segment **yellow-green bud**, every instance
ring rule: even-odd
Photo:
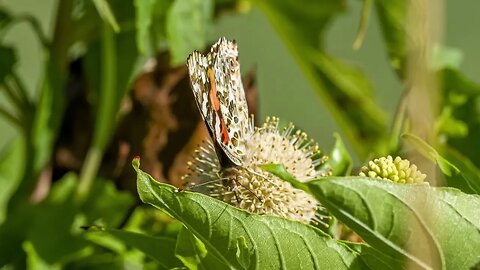
[[[401,183],[423,183],[426,177],[426,175],[420,172],[414,164],[410,165],[409,160],[401,158],[397,156],[394,160],[391,155],[386,157],[382,157],[369,162],[367,166],[363,166],[359,174],[361,176],[373,178],[377,178],[386,180],[390,180],[394,182]]]

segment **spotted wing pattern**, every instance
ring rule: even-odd
[[[249,122],[248,113],[248,109],[240,73],[240,65],[238,59],[237,44],[233,41],[229,41],[222,37],[219,41],[212,46],[210,52],[205,56],[196,51],[191,54],[187,60],[187,64],[189,72],[192,88],[199,110],[211,133],[215,143],[219,145],[221,149],[231,162],[237,165],[241,166],[243,157],[245,152],[245,142],[252,132]]]

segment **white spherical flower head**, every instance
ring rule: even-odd
[[[211,196],[219,199],[237,207],[253,213],[279,216],[305,223],[316,222],[321,222],[322,216],[318,210],[324,210],[312,196],[302,190],[296,189],[286,182],[271,174],[261,170],[260,166],[266,164],[281,164],[299,181],[305,181],[330,174],[330,169],[320,169],[327,159],[320,151],[318,146],[313,140],[309,140],[304,132],[296,131],[292,124],[280,131],[278,118],[267,118],[264,125],[259,128],[252,128],[253,132],[246,143],[246,150],[242,166],[236,166],[225,168],[221,168],[213,146],[210,140],[198,148],[193,162],[188,163],[192,173],[184,177],[191,183],[195,183],[199,186],[206,185],[205,192]]]

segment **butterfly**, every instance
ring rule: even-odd
[[[241,77],[237,46],[236,41],[230,41],[222,37],[212,46],[209,53],[203,56],[199,51],[195,51],[188,57],[187,63],[191,86],[198,108],[212,138],[220,164],[223,168],[231,166],[242,166],[244,163],[243,159],[245,155],[246,148],[245,146],[246,142],[253,132],[251,123],[249,117],[247,103]]]

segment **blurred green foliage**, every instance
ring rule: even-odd
[[[305,262],[305,267],[322,265],[331,268],[379,268],[403,264],[394,257],[400,254],[420,266],[432,265],[421,258],[407,252],[401,238],[385,240],[382,225],[396,223],[395,229],[401,229],[388,213],[377,212],[379,227],[370,226],[372,221],[364,218],[369,211],[357,208],[361,203],[338,196],[356,190],[365,196],[363,203],[381,206],[384,198],[391,194],[384,183],[375,184],[347,179],[343,186],[336,181],[313,183],[311,189],[336,217],[364,238],[368,244],[348,244],[331,238],[315,228],[276,218],[254,217],[250,234],[266,235],[274,231],[269,243],[247,238],[238,231],[224,231],[229,225],[228,216],[246,222],[246,214],[200,195],[187,193],[182,199],[186,209],[173,209],[175,195],[169,186],[156,186],[149,176],[139,171],[139,184],[147,185],[150,192],[140,191],[140,197],[145,202],[164,209],[177,220],[134,202],[137,195],[117,188],[113,181],[100,177],[98,172],[107,167],[101,162],[122,116],[121,106],[148,59],[167,52],[171,68],[181,66],[190,52],[207,48],[221,20],[245,16],[247,12],[263,14],[288,50],[288,57],[292,57],[318,96],[318,107],[325,106],[339,127],[346,144],[338,134],[327,164],[333,168],[335,176],[349,176],[357,160],[365,161],[368,157],[419,152],[437,164],[445,181],[444,186],[455,187],[461,190],[427,188],[417,191],[405,189],[405,193],[423,192],[444,207],[453,196],[458,214],[442,208],[442,230],[432,232],[433,241],[440,239],[443,251],[436,254],[447,268],[470,267],[473,259],[467,253],[468,261],[450,260],[454,250],[462,250],[456,243],[442,242],[452,227],[463,226],[465,233],[455,236],[458,241],[468,242],[470,250],[478,249],[479,216],[473,212],[478,205],[478,196],[464,193],[480,194],[480,162],[478,138],[480,134],[480,84],[461,71],[462,51],[435,44],[436,53],[426,57],[428,72],[438,79],[438,89],[432,90],[439,101],[437,114],[429,125],[433,128],[428,136],[400,135],[410,131],[411,115],[406,114],[404,105],[413,83],[408,74],[410,31],[407,21],[408,0],[370,1],[380,33],[390,69],[401,88],[402,95],[397,109],[388,108],[374,98],[377,79],[366,75],[365,71],[332,53],[328,30],[336,29],[334,23],[343,17],[350,6],[359,7],[357,2],[330,0],[311,1],[239,0],[137,0],[130,2],[115,0],[74,1],[53,0],[45,3],[43,16],[15,11],[15,4],[0,5],[0,113],[4,130],[14,128],[14,132],[7,130],[0,152],[0,267],[19,269],[92,269],[145,268],[152,269],[229,267],[242,268],[277,265],[277,258],[286,257],[283,267]],[[68,172],[57,178],[48,174],[66,111],[73,80],[70,66],[80,58],[83,64],[89,106],[93,114],[87,116],[93,123],[88,149],[78,173]],[[25,28],[32,32],[37,43],[28,43],[29,51],[39,51],[37,58],[31,57],[8,40],[8,34],[23,33]],[[206,224],[201,215],[223,209],[229,213],[219,223]],[[401,205],[412,203],[401,194],[391,202],[402,213],[410,211]],[[291,254],[303,241],[316,248],[295,257]],[[302,105],[279,104],[284,115],[302,110]],[[39,79],[23,75],[19,66],[34,68]],[[319,126],[321,115],[311,115],[303,124]],[[253,40],[255,50],[268,55],[269,49]],[[196,211],[191,199],[207,204],[194,215],[189,211]],[[276,239],[274,234],[297,231],[286,238]],[[293,98],[301,97],[301,89],[291,89]],[[153,195],[170,192],[163,202]],[[257,262],[256,251],[269,260]],[[249,249],[252,244],[264,246],[253,252]],[[276,81],[260,84],[274,89]],[[34,6],[32,0],[16,3]],[[263,104],[272,101],[260,95]],[[210,235],[212,228],[223,234]],[[394,89],[377,89],[391,94]],[[457,219],[463,222],[449,225]],[[420,222],[429,220],[422,215]],[[373,184],[376,191],[368,191]],[[249,52],[241,49],[242,56]]]

